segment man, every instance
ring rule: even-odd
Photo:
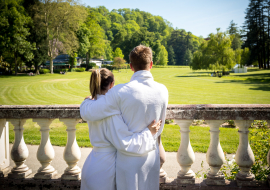
[[[162,124],[158,133],[153,137],[157,141],[164,127],[166,112],[168,101],[168,92],[165,86],[154,81],[150,71],[153,65],[152,56],[152,50],[148,47],[141,45],[134,48],[129,55],[130,59],[130,66],[134,73],[129,83],[124,84],[120,84],[109,90],[105,96],[96,101],[87,100],[80,108],[84,114],[82,117],[87,120],[94,121],[100,120],[113,115],[121,114],[130,131],[136,133],[141,131],[150,123],[154,120],[162,120]],[[118,190],[159,190],[160,152],[160,151],[158,149],[140,157],[129,153],[118,151],[117,153],[116,168],[116,182]]]

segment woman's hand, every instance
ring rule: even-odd
[[[88,99],[92,100],[92,96],[87,96],[84,100]]]
[[[158,131],[160,128],[161,124],[161,120],[159,120],[156,124],[154,119],[151,123],[151,124],[148,125],[148,128],[152,134],[153,135],[155,135]]]

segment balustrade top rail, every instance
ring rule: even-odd
[[[195,104],[193,105],[168,105],[166,116],[167,119],[184,119],[188,120],[193,119],[216,120],[270,120],[270,104]],[[80,118],[79,105],[0,105],[0,118],[14,118],[18,119],[23,118]]]

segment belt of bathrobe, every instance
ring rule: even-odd
[[[93,150],[97,152],[113,152],[117,150],[113,147],[93,147]]]

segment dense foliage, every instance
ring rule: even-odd
[[[10,64],[9,69],[17,71],[17,67],[21,70],[23,65],[30,67],[34,64],[37,75],[39,66],[47,60],[49,60],[51,73],[53,73],[53,60],[58,54],[66,53],[70,55],[70,63],[74,66],[75,55],[86,59],[86,63],[88,66],[91,58],[101,58],[107,60],[112,60],[117,56],[129,62],[129,52],[137,45],[141,44],[152,47],[153,53],[153,61],[155,65],[186,65],[192,62],[192,54],[196,51],[203,40],[182,29],[174,29],[171,24],[160,16],[156,16],[138,9],[132,9],[124,8],[110,11],[103,6],[94,8],[89,6],[85,7],[81,5],[75,0],[21,0],[17,1],[13,0],[0,1],[0,24],[1,28],[0,35],[0,54],[3,58],[3,61]]]

